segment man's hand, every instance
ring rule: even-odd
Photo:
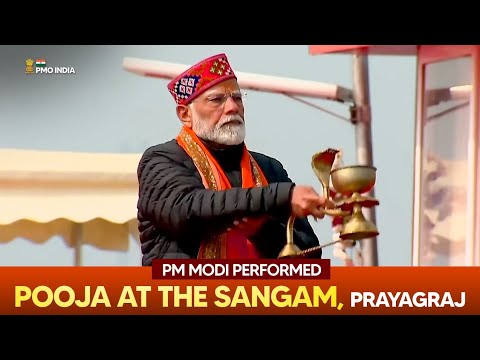
[[[332,208],[336,205],[329,199],[326,199],[318,194],[312,186],[295,185],[292,192],[291,200],[291,204],[292,214],[298,217],[305,217],[311,215],[318,219],[322,219],[325,214],[323,210],[325,208]]]

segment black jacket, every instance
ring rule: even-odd
[[[200,176],[192,160],[174,139],[164,143],[150,147],[144,153],[138,165],[139,196],[137,205],[141,246],[143,256],[141,265],[150,266],[153,258],[196,258],[202,238],[212,232],[222,231],[232,226],[233,220],[264,215],[270,215],[269,219],[250,240],[255,243],[263,258],[276,258],[286,242],[286,223],[290,213],[290,197],[294,184],[289,178],[286,171],[278,160],[256,152],[250,152],[262,170],[269,183],[269,186],[246,189],[241,188],[240,157],[242,145],[226,150],[212,152],[231,182],[232,189],[221,191],[205,189]],[[301,250],[319,245],[318,239],[306,218],[296,218],[294,225],[294,241]]]

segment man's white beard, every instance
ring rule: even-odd
[[[246,133],[245,128],[245,124],[243,119],[239,114],[222,117],[219,122],[212,127],[209,127],[207,121],[205,121],[200,117],[198,115],[192,107],[192,128],[198,137],[218,144],[227,145],[236,145],[240,144],[244,141]],[[242,122],[240,124],[236,123],[230,123],[228,122],[235,120]]]

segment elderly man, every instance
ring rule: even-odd
[[[240,89],[235,75],[225,54],[217,54],[197,63],[169,83],[168,88],[176,103],[176,115],[183,125],[177,138],[149,148],[144,152],[138,167],[139,190],[138,216],[144,266],[150,266],[154,258],[202,258],[211,259],[230,258],[235,259],[276,258],[286,242],[286,223],[290,215],[296,216],[293,231],[294,242],[302,250],[319,245],[318,240],[306,217],[324,218],[322,209],[328,201],[317,194],[313,187],[294,184],[279,161],[266,155],[248,150],[245,143],[244,95]]]

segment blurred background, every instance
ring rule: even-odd
[[[308,45],[117,45],[34,46],[0,46],[0,144],[2,161],[22,173],[15,150],[37,150],[62,153],[118,154],[117,163],[102,163],[101,157],[82,156],[65,158],[63,166],[86,175],[89,161],[99,161],[93,177],[106,188],[100,195],[105,199],[124,196],[122,190],[136,185],[132,181],[140,154],[148,147],[175,138],[181,126],[175,114],[175,104],[166,87],[168,80],[142,77],[124,70],[122,64],[123,57],[135,57],[189,65],[216,53],[226,53],[235,71],[316,81],[352,88],[352,56],[348,54],[309,55]],[[412,218],[416,67],[416,56],[393,56],[371,55],[369,59],[370,95],[372,110],[373,162],[378,169],[375,196],[381,202],[376,211],[377,226],[380,232],[377,241],[379,266],[409,266],[412,262]],[[79,195],[66,207],[74,219],[73,223],[88,222],[92,229],[67,226],[68,215],[54,221],[47,204],[36,204],[39,215],[36,221],[23,221],[13,217],[12,206],[19,212],[31,205],[32,199],[40,199],[45,195],[40,185],[35,195],[27,195],[21,187],[15,190],[20,200],[14,205],[0,209],[0,266],[63,265],[137,266],[141,264],[140,248],[135,236],[135,220],[125,215],[114,200],[107,207],[96,200]],[[328,147],[343,149],[345,163],[356,163],[354,126],[348,122],[349,110],[347,105],[328,100],[308,99],[312,106],[283,95],[249,90],[246,102],[247,145],[249,149],[267,154],[280,160],[295,183],[314,185],[320,192],[321,186],[310,166],[311,155]],[[47,66],[62,66],[75,69],[73,74],[26,74],[27,59],[44,59]],[[310,221],[322,244],[332,240],[332,227],[328,217],[319,222]],[[78,214],[80,203],[99,213],[113,211],[112,221],[105,221]],[[42,172],[44,157],[37,159],[28,152],[20,155],[38,165],[38,183],[49,181]],[[114,234],[122,239],[117,242],[107,239],[112,224],[124,226]],[[343,265],[341,261],[332,255],[332,247],[324,248],[324,258],[332,259],[332,265]],[[51,222],[51,229],[39,235],[35,222]],[[116,176],[121,176],[122,185],[115,191],[107,185]],[[135,201],[131,197],[124,201],[132,205],[126,212],[135,214]],[[15,231],[1,228],[13,222],[16,226]],[[96,221],[100,226],[93,230]]]

